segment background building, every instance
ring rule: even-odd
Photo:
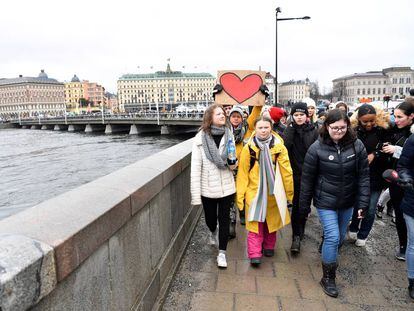
[[[308,78],[304,80],[296,80],[298,81],[293,80],[286,82],[280,83],[278,87],[279,99],[279,104],[283,105],[284,107],[289,106],[294,103],[301,101],[305,97],[310,97],[311,84]]]
[[[54,79],[49,78],[42,69],[38,77],[23,77],[21,74],[18,78],[4,79],[0,79],[0,116],[5,119],[14,118],[20,118],[42,116],[52,116],[63,115],[65,112],[65,105],[64,84]]]
[[[409,95],[409,90],[414,87],[414,71],[409,67],[389,67],[391,68],[386,68],[381,71],[371,71],[364,73],[355,73],[351,75],[341,77],[333,80],[333,101],[343,100],[347,103],[354,103],[379,100],[383,100],[383,96],[389,96],[393,99],[403,98]]]
[[[172,71],[168,63],[166,71],[158,71],[154,73],[144,74],[126,74],[119,78],[117,85],[119,110],[132,111],[150,109],[155,109],[158,104],[160,110],[170,110],[176,105],[183,104],[194,104],[202,102],[208,103],[212,101],[212,91],[216,81],[215,77],[208,73],[184,73],[180,71]]]
[[[94,82],[90,82],[87,80],[80,81],[80,80],[75,73],[70,82],[65,83],[65,98],[66,108],[68,112],[72,112],[77,114],[82,113],[88,113],[92,111],[102,109],[102,106],[108,109],[107,97],[105,95],[105,88],[98,84]]]

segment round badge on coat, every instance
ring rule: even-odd
[[[328,159],[332,161],[333,159],[334,161],[334,156],[333,155],[329,155]]]

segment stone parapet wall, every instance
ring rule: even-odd
[[[151,310],[167,286],[200,214],[200,208],[190,206],[190,179],[191,139],[87,184],[44,202],[32,208],[0,221],[0,310],[80,310]]]

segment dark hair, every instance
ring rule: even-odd
[[[357,115],[359,119],[361,117],[368,114],[372,114],[376,115],[376,111],[374,107],[372,105],[368,104],[362,104],[358,109],[358,113]]]
[[[323,124],[320,130],[320,135],[324,143],[328,143],[332,142],[329,132],[327,127],[331,124],[341,120],[345,121],[347,125],[347,130],[343,138],[339,142],[342,146],[352,142],[356,141],[356,136],[354,131],[352,130],[350,120],[346,112],[336,108],[329,111]]]
[[[271,126],[272,127],[273,127],[273,123],[274,123],[272,119],[265,116],[260,116],[260,117],[256,119],[254,123],[254,128],[258,122],[261,121],[269,122]]]
[[[211,127],[213,118],[213,114],[215,109],[218,108],[222,109],[223,112],[226,117],[226,113],[222,105],[217,104],[213,104],[207,108],[204,113],[201,127],[200,128],[200,129],[209,134],[211,134]]]
[[[340,102],[336,104],[335,108],[344,107],[346,111],[347,112],[348,112],[348,108],[347,104],[343,102]]]
[[[401,110],[406,116],[409,116],[414,113],[414,103],[405,101],[400,104],[396,106],[394,110],[397,109]]]

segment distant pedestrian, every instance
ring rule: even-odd
[[[391,128],[388,134],[387,143],[383,145],[382,152],[387,153],[391,162],[391,168],[396,168],[405,142],[410,135],[411,134],[410,129],[413,123],[414,117],[414,105],[408,102],[403,102],[394,109],[395,126]],[[391,201],[394,209],[396,226],[399,242],[399,247],[396,248],[395,252],[395,256],[398,260],[405,261],[405,256],[407,244],[407,229],[402,210],[400,206],[404,195],[404,190],[397,185],[391,184],[389,187]]]
[[[341,101],[339,101],[335,103],[335,108],[338,109],[345,111],[347,114],[348,112],[348,106],[345,102]]]
[[[191,162],[191,201],[193,205],[198,205],[202,203],[204,211],[206,223],[210,231],[209,238],[209,244],[213,245],[217,245],[217,220],[219,224],[218,234],[219,238],[219,252],[217,258],[218,267],[223,268],[227,268],[226,252],[229,233],[229,225],[230,205],[233,200],[236,189],[232,171],[236,166],[227,164],[229,146],[235,141],[230,129],[226,125],[226,115],[222,106],[214,104],[207,108],[204,114],[202,125],[193,142]]]
[[[248,141],[254,130],[254,123],[257,118],[260,114],[262,107],[260,106],[254,106],[251,113],[246,120],[243,117],[243,110],[238,106],[233,106],[229,113],[229,121],[231,130],[233,134],[235,140],[236,150],[236,156],[238,161],[244,144]],[[229,235],[230,239],[235,238],[236,236],[236,223],[237,219],[236,214],[236,204],[234,200],[231,205],[230,212],[230,222]],[[244,208],[239,209],[240,213],[240,221],[243,226],[245,222]],[[237,169],[233,171],[236,177]]]
[[[304,161],[301,184],[300,205],[300,214],[302,218],[306,218],[310,211],[311,199],[316,208],[324,233],[324,240],[322,246],[322,264],[323,276],[320,282],[322,288],[327,295],[334,297],[338,297],[338,291],[335,283],[337,264],[338,248],[345,238],[348,224],[352,216],[353,206],[358,206],[358,213],[360,218],[368,207],[370,193],[369,186],[369,170],[366,150],[363,144],[355,135],[350,126],[350,121],[345,112],[338,109],[335,109],[329,112],[320,132],[320,138],[309,148]]]
[[[284,116],[285,112],[282,108],[276,107],[270,107],[262,112],[262,115],[272,120],[273,122],[272,130],[276,133],[281,136],[283,133],[286,127],[286,125],[281,122],[281,120]]]
[[[308,117],[310,121],[312,124],[316,124],[316,126],[318,126],[317,121],[318,119],[316,111],[316,105],[315,101],[311,98],[310,97],[306,97],[302,99],[302,102],[306,103],[308,111]]]
[[[300,252],[300,243],[304,236],[304,234],[306,219],[301,219],[299,213],[299,203],[302,169],[303,164],[307,150],[318,138],[318,129],[309,117],[308,108],[306,103],[299,102],[294,104],[291,110],[292,122],[288,125],[283,134],[284,143],[288,151],[290,161],[293,172],[294,188],[294,194],[291,215],[292,239],[291,252],[296,254]]]
[[[248,256],[252,265],[256,266],[260,265],[262,254],[269,257],[274,256],[274,249],[277,237],[276,232],[291,221],[287,207],[287,201],[291,201],[293,196],[293,185],[292,172],[287,151],[281,138],[276,134],[272,132],[272,120],[262,115],[255,123],[255,134],[243,148],[238,169],[237,180],[237,204],[240,208],[246,201],[246,229],[248,230],[247,241]]]
[[[362,220],[358,218],[358,205],[354,210],[352,220],[349,229],[349,236],[351,240],[355,241],[355,245],[360,247],[365,246],[366,241],[374,223],[377,203],[381,193],[387,185],[382,177],[382,173],[387,169],[387,156],[381,151],[386,135],[386,130],[389,125],[382,116],[382,110],[377,111],[371,104],[364,104],[358,108],[357,115],[352,124],[353,130],[356,131],[358,139],[362,141],[367,151],[368,157],[370,180],[370,200],[369,207],[365,216]]]
[[[414,134],[412,134],[407,140],[404,146],[399,160],[397,166],[397,171],[398,171],[401,185],[405,186],[405,190],[404,197],[401,204],[401,208],[408,230],[408,243],[406,252],[407,270],[409,286],[408,289],[410,298],[414,299],[414,187]],[[411,128],[412,132],[414,133],[414,124]]]

